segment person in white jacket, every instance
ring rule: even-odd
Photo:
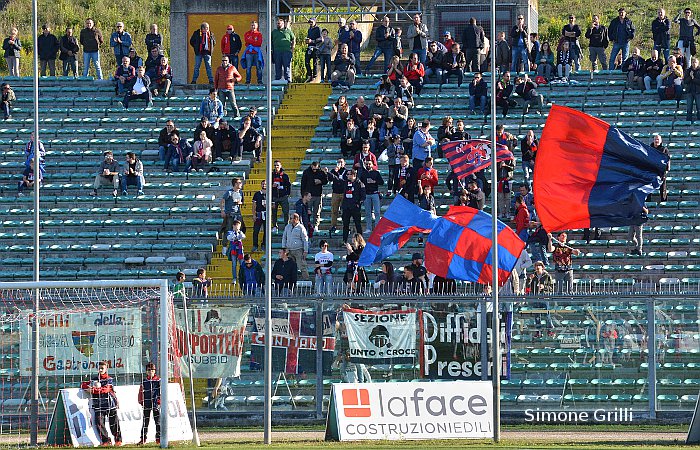
[[[298,268],[301,272],[301,279],[305,280],[309,280],[309,276],[305,257],[308,250],[309,239],[306,229],[301,222],[298,214],[294,213],[290,218],[289,222],[285,227],[282,238],[282,247],[287,248],[290,254],[296,261]]]

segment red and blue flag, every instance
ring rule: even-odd
[[[427,240],[425,248],[425,266],[428,271],[445,278],[490,284],[493,278],[492,249],[493,241],[492,216],[482,211],[466,206],[452,206],[446,215],[437,220]],[[511,228],[499,221],[497,225],[498,247],[498,273],[499,287],[506,282],[525,245]]]
[[[358,266],[364,267],[380,262],[400,249],[416,232],[430,232],[438,217],[412,203],[402,196],[397,195],[378,223],[370,236],[358,262]]]
[[[668,161],[667,156],[603,121],[571,108],[553,105],[551,109],[540,140],[534,175],[534,199],[538,217],[547,231],[553,231],[582,228],[639,225],[647,220],[643,210],[646,197],[659,189]]]
[[[460,180],[491,165],[491,152],[492,148],[491,141],[479,139],[456,141],[442,144],[442,148],[444,155],[448,160],[453,171]],[[497,144],[497,162],[513,159],[513,154],[505,145]]]

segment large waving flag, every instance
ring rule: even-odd
[[[445,278],[491,284],[493,275],[492,256],[492,216],[482,211],[467,206],[452,206],[446,215],[440,218],[434,226],[425,246],[425,266],[428,271]],[[498,244],[498,271],[499,287],[506,282],[525,245],[512,229],[499,221],[497,226]]]
[[[429,232],[437,220],[436,216],[412,203],[402,196],[397,195],[378,223],[370,236],[358,262],[358,266],[367,266],[381,261],[394,253],[406,243],[417,232]]]
[[[453,171],[459,179],[463,178],[487,167],[491,165],[491,141],[479,139],[456,141],[442,144],[442,148],[445,156],[448,159]],[[505,145],[497,144],[497,162],[513,159],[513,154]]]
[[[660,187],[662,177],[667,165],[668,157],[603,121],[571,108],[555,105],[551,109],[541,137],[535,166],[534,187],[534,196],[537,213],[545,229],[551,231],[581,228],[638,225],[646,221],[643,211],[645,198]]]

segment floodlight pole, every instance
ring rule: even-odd
[[[39,206],[39,187],[41,183],[39,140],[39,76],[38,39],[38,9],[37,0],[32,0],[33,50],[33,90],[34,140],[32,144],[34,159],[33,163],[34,167],[33,208],[33,281],[38,282],[40,275],[39,244]],[[37,287],[33,292],[34,300],[34,316],[32,332],[32,344],[33,354],[31,390],[32,394],[30,410],[30,445],[34,447],[38,445],[39,420],[38,416],[40,399],[38,374],[40,361],[39,346],[39,329],[40,291]]]
[[[493,439],[497,444],[500,440],[500,344],[499,307],[498,290],[499,286],[498,261],[498,226],[497,189],[498,185],[497,172],[496,111],[496,73],[495,54],[496,32],[496,0],[491,0],[490,56],[491,74],[491,180],[492,226],[492,298],[493,302],[492,317],[492,375],[493,397],[493,420],[494,432]]]
[[[272,224],[270,219],[271,215],[268,212],[265,224],[265,237],[266,245],[265,249],[266,261],[265,317],[264,382],[264,444],[272,444],[271,427],[272,405],[272,330],[271,320],[272,298],[272,266],[271,262],[272,254],[272,240],[271,236]],[[272,0],[267,0],[267,21],[266,42],[267,40],[265,75],[267,117],[266,156],[266,206],[272,201],[272,182],[268,179],[272,172],[272,122],[273,118],[272,103],[272,25]],[[266,211],[271,211],[268,205]]]

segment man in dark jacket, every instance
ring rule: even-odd
[[[97,79],[102,79],[102,72],[100,62],[99,48],[104,42],[102,34],[94,25],[94,21],[89,17],[86,21],[86,26],[80,33],[79,41],[83,48],[83,76],[87,77],[89,73],[90,61],[94,62]]]
[[[467,186],[467,190],[468,206],[479,210],[483,209],[485,202],[485,195],[481,189],[479,188],[476,180],[470,180]]]
[[[477,25],[477,20],[475,17],[471,17],[468,24],[465,28],[462,34],[462,47],[464,51],[466,59],[466,71],[475,72],[479,72],[479,50],[483,48],[485,35],[482,27]]]
[[[203,22],[198,30],[194,31],[189,42],[194,51],[195,59],[194,70],[192,80],[190,84],[196,84],[199,77],[201,63],[204,62],[209,84],[214,84],[214,79],[211,64],[211,57],[216,41],[214,36],[207,22]]]
[[[316,230],[320,223],[320,214],[322,206],[322,198],[323,186],[328,183],[327,169],[321,170],[319,161],[313,161],[309,167],[303,171],[301,182],[301,193],[307,192],[311,193],[310,207],[312,216],[311,219],[311,223]]]
[[[289,176],[285,173],[280,160],[274,161],[273,171],[271,176],[272,182],[272,229],[273,233],[277,233],[277,218],[278,210],[281,206],[284,221],[284,225],[289,222],[289,196],[291,193],[291,185]]]
[[[693,103],[695,103],[696,115],[696,119],[700,122],[700,65],[697,57],[693,57],[691,61],[691,66],[686,70],[684,80],[687,87],[686,89],[687,93],[687,120],[693,123]]]
[[[238,283],[244,295],[255,295],[262,290],[264,281],[264,273],[260,264],[252,258],[249,253],[244,256],[242,265],[240,266],[238,274]]]
[[[356,232],[362,235],[361,212],[361,208],[365,201],[366,193],[364,184],[358,180],[354,169],[349,169],[346,175],[347,180],[345,184],[345,195],[343,199],[342,206],[343,234],[343,242],[347,242],[349,234],[350,224],[351,219],[354,223]]]
[[[393,193],[403,195],[408,200],[413,203],[415,200],[415,193],[417,189],[417,178],[415,169],[409,164],[409,159],[408,155],[403,155],[401,158],[399,167],[394,171],[393,189]]]
[[[171,137],[173,133],[179,133],[175,126],[174,122],[172,120],[168,120],[166,123],[164,128],[160,131],[158,140],[159,152],[159,161],[165,161],[166,163],[164,168],[167,168],[169,161],[166,161],[166,153],[167,149],[171,142]]]
[[[78,76],[78,70],[77,55],[80,49],[77,39],[73,34],[73,30],[71,27],[67,27],[64,36],[60,39],[59,46],[60,50],[59,59],[63,64],[63,76],[68,76],[69,71],[72,70],[74,78]]]
[[[440,51],[438,48],[438,42],[432,41],[429,45],[425,67],[425,78],[435,75],[436,78],[439,84],[442,80],[445,52]]]
[[[316,19],[312,17],[308,19],[309,26],[306,38],[307,49],[305,55],[305,66],[307,74],[306,82],[310,82],[314,80],[317,75],[319,57],[318,48],[323,40],[321,36],[321,29],[316,23]]]
[[[474,79],[469,85],[469,105],[470,115],[475,114],[475,109],[478,101],[482,115],[486,113],[487,102],[488,86],[481,73],[479,72],[474,74]]]
[[[42,27],[42,34],[38,36],[37,40],[40,65],[41,76],[45,76],[47,64],[49,68],[50,76],[56,76],[55,66],[55,62],[59,49],[59,42],[56,36],[52,34],[49,26],[45,24]]]
[[[388,15],[385,15],[382,21],[382,25],[378,27],[375,33],[375,37],[377,44],[374,54],[363,71],[367,74],[379,55],[384,55],[384,60],[385,72],[387,71],[392,57],[394,56],[394,49],[396,38],[394,28],[390,26],[390,19]]]
[[[643,82],[645,71],[645,61],[640,55],[640,49],[635,47],[633,54],[622,63],[622,71],[627,73],[628,88],[633,89],[643,89]]]
[[[528,47],[529,41],[528,30],[524,20],[524,16],[522,14],[517,17],[517,22],[512,28],[510,34],[510,45],[512,54],[511,71],[517,73],[519,62],[522,62],[524,71],[528,73],[529,69]]]
[[[659,8],[657,16],[652,23],[652,33],[654,45],[653,49],[658,51],[660,55],[663,54],[664,58],[664,64],[668,64],[668,59],[670,55],[670,41],[671,43],[670,28],[671,24],[669,18],[667,17],[663,8]]]
[[[150,90],[150,81],[149,77],[145,75],[145,69],[143,66],[138,68],[136,77],[132,81],[127,88],[127,92],[124,98],[123,103],[124,108],[128,109],[129,102],[136,99],[143,99],[147,101],[148,107],[153,107],[152,94]]]
[[[611,69],[615,67],[614,64],[618,53],[622,51],[622,61],[624,61],[628,58],[630,41],[634,38],[636,30],[631,20],[626,16],[626,12],[624,8],[619,8],[618,11],[619,16],[612,20],[608,29],[608,33],[609,39],[613,42],[613,46],[609,60],[609,66]]]
[[[589,59],[592,64],[593,70],[598,70],[597,61],[600,61],[603,71],[608,69],[608,62],[605,51],[609,44],[607,27],[600,24],[599,17],[598,15],[594,15],[592,19],[592,24],[588,28],[584,36],[589,40]]]
[[[644,81],[645,90],[651,90],[651,85],[652,81],[657,84],[657,77],[659,76],[664,65],[662,61],[659,57],[659,52],[656,50],[652,50],[651,58],[646,60],[645,64],[645,68]],[[658,88],[658,84],[656,87]]]
[[[297,265],[295,261],[289,258],[289,251],[286,247],[279,250],[279,259],[274,264],[272,271],[272,278],[277,292],[283,295],[288,295],[290,290],[294,288],[297,282]]]
[[[569,47],[573,57],[574,65],[574,69],[578,71],[580,67],[581,51],[579,42],[579,38],[582,34],[579,25],[575,23],[577,18],[572,13],[569,17],[569,22],[562,28],[562,38],[570,43]]]
[[[345,191],[345,186],[347,169],[345,167],[345,160],[341,158],[338,158],[336,167],[331,170],[327,173],[329,180],[332,184],[331,217],[331,221],[329,235],[332,236],[335,232],[337,228],[337,221]]]

